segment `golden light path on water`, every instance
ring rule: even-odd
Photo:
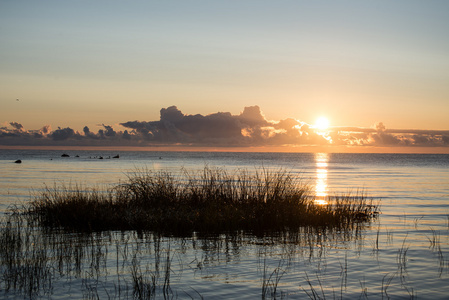
[[[327,179],[328,171],[328,163],[329,157],[327,153],[315,153],[316,172],[315,193],[315,203],[323,205],[327,204],[326,197],[327,199],[328,193]]]

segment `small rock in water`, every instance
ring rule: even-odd
[[[70,157],[68,154],[64,153],[60,156],[63,157]]]
[[[21,163],[23,162],[19,159],[20,160],[16,160],[15,163]]]

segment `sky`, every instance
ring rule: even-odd
[[[274,147],[305,149],[309,146],[326,147],[337,150],[370,151],[375,147],[408,151],[449,152],[449,1],[170,1],[42,1],[0,0],[0,146],[123,146]],[[318,128],[315,120],[324,116],[329,122],[329,128]]]

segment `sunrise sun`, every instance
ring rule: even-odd
[[[321,117],[317,119],[315,123],[315,128],[319,129],[320,130],[324,130],[328,129],[329,125],[329,120],[325,117]]]

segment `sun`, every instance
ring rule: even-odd
[[[329,120],[325,117],[319,117],[316,121],[314,127],[320,130],[327,130],[329,126]]]

